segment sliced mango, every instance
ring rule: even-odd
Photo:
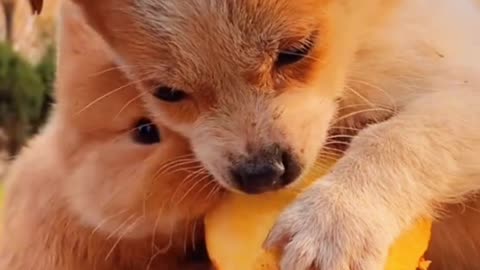
[[[208,252],[216,270],[278,270],[279,255],[263,250],[262,245],[269,231],[274,224],[278,216],[284,208],[295,199],[301,191],[308,187],[312,182],[326,173],[325,166],[318,166],[312,170],[303,182],[303,186],[294,190],[284,190],[277,192],[254,196],[235,194],[228,195],[222,203],[207,216],[205,221],[206,229],[206,241]],[[421,220],[410,230],[404,233],[391,248],[386,270],[427,270],[429,263],[422,258],[424,253],[428,246],[431,233],[431,220]]]

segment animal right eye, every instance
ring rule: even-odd
[[[297,63],[304,59],[308,54],[310,50],[310,47],[303,47],[299,48],[295,48],[287,50],[285,50],[279,53],[277,57],[276,64],[278,66],[285,66]]]
[[[278,53],[276,61],[276,65],[280,67],[294,64],[301,61],[309,55],[314,47],[314,44],[316,33],[312,33],[308,38],[299,44],[290,48],[284,49]]]
[[[140,144],[149,145],[159,143],[161,139],[159,131],[156,125],[153,124],[149,119],[143,118],[137,122],[133,131],[133,140],[138,143]]]

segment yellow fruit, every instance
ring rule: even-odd
[[[326,171],[316,167],[304,181],[304,186],[295,191],[289,190],[255,196],[231,194],[213,211],[206,218],[206,239],[208,252],[216,270],[277,270],[278,255],[262,249],[262,245],[270,229],[283,209],[297,197],[301,190],[306,188],[316,179],[324,175]],[[391,248],[386,270],[426,270],[429,264],[422,259],[423,254],[427,248],[430,238],[431,221],[427,220],[422,220],[409,231],[404,233]]]

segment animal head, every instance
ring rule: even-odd
[[[150,116],[145,110],[138,91],[118,69],[111,60],[103,40],[76,15],[72,6],[64,5],[68,11],[63,13],[60,34],[56,96],[58,101],[53,117],[57,124],[62,141],[61,152],[65,173],[67,179],[65,183],[65,193],[70,206],[84,223],[106,233],[123,237],[144,237],[155,233],[159,235],[172,233],[177,228],[202,217],[219,196],[218,187],[207,172],[194,158],[187,141],[179,135],[162,126],[153,124]]]
[[[369,28],[396,0],[371,0],[359,2],[352,0],[237,0],[233,1],[199,0],[186,1],[174,0],[73,0],[82,10],[89,23],[106,40],[116,62],[144,94],[142,98],[155,119],[189,139],[194,153],[220,184],[229,189],[249,193],[259,193],[282,188],[296,181],[313,163],[326,139],[326,135],[336,111],[336,100],[342,97],[349,66],[361,38]]]

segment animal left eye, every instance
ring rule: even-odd
[[[309,39],[304,42],[299,46],[294,47],[287,49],[282,50],[278,53],[276,61],[276,66],[280,67],[283,66],[294,64],[301,61],[302,60],[310,53],[314,46],[313,41],[310,37]]]
[[[161,139],[159,131],[156,125],[155,125],[148,119],[145,118],[141,119],[136,123],[135,128],[133,132],[133,140],[138,143],[140,144],[149,145],[157,143],[159,143]]]
[[[166,102],[174,103],[179,102],[187,98],[187,94],[184,91],[168,87],[159,87],[157,88],[156,88],[153,94],[155,97]]]

